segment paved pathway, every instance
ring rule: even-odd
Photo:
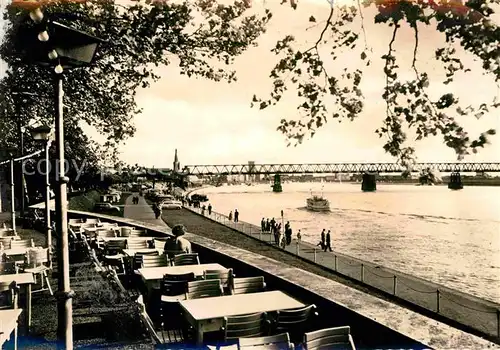
[[[133,204],[132,201],[134,196],[139,195],[136,193],[132,193],[127,199],[124,208],[124,217],[135,220],[144,222],[150,224],[163,226],[167,226],[165,222],[160,218],[156,219],[152,208],[146,201],[143,196],[139,196],[139,204]]]
[[[461,323],[490,336],[500,338],[500,304],[490,302],[419,278],[336,252],[323,252],[319,247],[303,241],[299,242],[294,238],[292,243],[285,247],[286,251],[306,260],[310,261],[394,296],[450,319]],[[260,227],[249,223],[229,221],[228,216],[213,211],[210,216],[206,209],[202,215],[202,209],[185,206],[185,208],[244,234],[254,238],[274,245],[274,235],[267,233],[262,233]]]

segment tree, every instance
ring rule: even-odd
[[[384,150],[397,158],[410,168],[415,159],[415,149],[407,144],[409,128],[415,133],[417,140],[433,135],[441,134],[446,145],[454,149],[459,159],[471,152],[475,153],[488,142],[488,136],[496,134],[494,128],[483,132],[474,140],[457,121],[458,116],[474,116],[479,118],[484,114],[500,106],[500,101],[479,101],[477,106],[462,106],[453,93],[446,93],[434,100],[428,90],[432,75],[416,65],[419,46],[421,39],[419,30],[423,27],[431,27],[445,38],[444,45],[435,49],[435,60],[443,66],[446,72],[446,78],[441,84],[452,84],[457,73],[465,73],[473,69],[462,62],[458,50],[463,50],[482,62],[482,70],[498,83],[500,79],[500,28],[491,21],[495,4],[499,5],[499,0],[467,0],[463,6],[460,1],[445,2],[441,5],[433,1],[389,1],[357,0],[356,6],[334,6],[334,1],[329,1],[331,5],[320,35],[314,45],[304,50],[295,48],[298,44],[293,36],[288,35],[278,42],[273,50],[280,58],[270,75],[273,80],[273,89],[269,98],[264,99],[254,96],[252,105],[262,109],[277,104],[288,90],[295,90],[301,101],[297,108],[302,115],[298,118],[282,119],[278,130],[285,134],[290,144],[298,145],[308,136],[312,137],[328,120],[354,120],[364,111],[364,98],[360,86],[365,71],[372,68],[371,51],[366,40],[365,32],[366,10],[375,11],[374,22],[392,28],[392,37],[385,52],[380,58],[384,63],[385,86],[382,98],[386,104],[386,114],[383,123],[375,132],[386,139]],[[400,73],[393,46],[399,31],[406,26],[412,29],[414,36],[413,61],[411,67],[414,79],[406,80]],[[354,62],[336,77],[329,69],[328,63],[335,62],[345,49],[351,51],[361,46],[359,60],[364,63],[365,69],[353,68],[358,65]],[[334,99],[333,111],[325,101]],[[353,29],[356,20],[360,20],[360,29]],[[292,7],[297,8],[296,1],[290,0]],[[316,18],[311,17],[310,22],[316,22]]]
[[[221,5],[212,0],[185,1],[181,3],[145,0],[134,1],[130,6],[121,5],[112,0],[52,3],[43,9],[44,16],[96,36],[106,41],[97,52],[95,65],[85,69],[76,69],[67,73],[65,83],[65,119],[67,124],[78,125],[81,120],[93,126],[102,134],[107,136],[106,146],[112,148],[134,134],[133,117],[140,112],[135,101],[137,89],[148,87],[151,82],[160,78],[155,72],[155,66],[168,65],[177,60],[182,74],[202,77],[216,81],[225,80],[230,82],[236,79],[234,72],[225,67],[232,62],[234,57],[253,44],[255,40],[264,30],[265,25],[272,15],[267,11],[262,18],[255,15],[245,15],[248,6],[243,2],[236,1],[233,5]],[[7,62],[10,68],[5,79],[3,92],[9,97],[11,91],[36,91],[42,95],[52,96],[53,88],[48,69],[26,63],[23,59],[26,55],[22,42],[17,35],[22,30],[34,26],[25,9],[9,5],[5,17],[9,23],[3,44],[0,49],[0,57]],[[28,100],[21,110],[25,120],[30,121],[35,110],[37,118],[50,123],[54,111],[53,106],[41,97],[35,96]],[[11,104],[16,105],[16,101],[10,99]]]

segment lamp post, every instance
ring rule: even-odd
[[[56,113],[55,124],[57,160],[60,168],[59,173],[55,174],[58,185],[56,200],[56,228],[59,234],[57,247],[58,259],[58,291],[56,295],[58,300],[58,338],[64,341],[65,349],[73,350],[72,311],[72,298],[74,293],[70,288],[68,231],[67,206],[67,184],[69,180],[65,175],[65,169],[63,109],[63,73],[65,69],[83,67],[92,64],[98,47],[102,40],[56,22],[44,19],[44,15],[40,8],[35,8],[30,13],[30,19],[37,24],[34,28],[39,30],[38,34],[28,26],[23,26],[18,33],[18,47],[28,52],[26,59],[43,66],[52,67],[54,72]]]
[[[17,237],[16,224],[16,218],[15,197],[15,192],[14,171],[14,153],[12,150],[8,150],[8,152],[10,160],[10,186],[11,194],[10,192],[11,200],[11,214],[12,228],[14,232],[14,233]]]
[[[47,244],[48,250],[49,268],[52,268],[52,230],[50,216],[50,183],[49,174],[50,170],[49,157],[49,148],[51,140],[50,138],[51,134],[51,127],[45,126],[40,126],[31,130],[32,137],[35,141],[43,143],[45,148],[45,221],[47,233]]]

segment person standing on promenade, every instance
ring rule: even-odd
[[[232,221],[233,219],[233,214],[231,210],[228,216],[229,221]]]
[[[271,233],[271,226],[269,218],[267,218],[265,225],[265,230],[266,232]]]
[[[205,213],[206,208],[204,204],[201,209],[202,209],[201,213],[204,217]]]
[[[321,246],[321,249],[324,250],[325,250],[325,238],[326,240],[325,233],[325,229],[323,229],[321,233],[321,236],[320,241],[317,245],[317,246]]]
[[[277,243],[278,247],[279,247],[283,245],[282,243],[284,240],[283,234],[282,233],[281,228],[278,224],[277,231]]]
[[[212,209],[212,207],[210,203],[209,202],[208,209],[208,214],[211,215]]]
[[[297,240],[300,244],[301,240],[301,230],[299,229],[297,233]]]
[[[237,209],[235,209],[234,214],[234,222],[239,222],[239,213]]]
[[[266,227],[266,225],[265,220],[266,219],[262,218],[261,223],[261,232],[263,232],[264,234]]]
[[[326,235],[326,244],[324,246],[324,250],[326,253],[327,249],[331,252],[332,252],[331,243],[331,236],[330,231],[329,229]]]

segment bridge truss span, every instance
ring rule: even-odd
[[[190,175],[227,175],[250,174],[295,174],[344,173],[362,173],[366,172],[383,173],[401,173],[407,169],[401,165],[396,163],[319,163],[315,164],[250,164],[228,165],[188,165],[184,167],[183,172]],[[440,172],[500,172],[500,163],[442,163],[416,163],[411,170],[415,173],[428,168],[434,169]]]

